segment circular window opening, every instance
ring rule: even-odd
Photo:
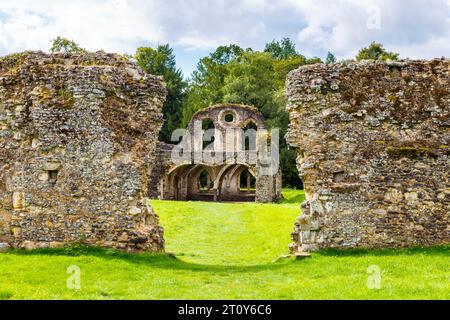
[[[234,121],[234,116],[231,114],[226,114],[225,117],[225,121],[228,123],[230,123]]]

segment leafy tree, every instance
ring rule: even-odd
[[[230,62],[227,66],[227,75],[225,76],[223,89],[224,93],[223,101],[233,103],[248,104],[263,107],[267,106],[268,111],[271,107],[273,98],[272,94],[275,89],[275,80],[273,76],[274,72],[273,65],[273,59],[270,54],[261,52],[246,52],[241,57]]]
[[[312,64],[323,63],[323,61],[318,57],[314,57],[306,60],[306,64]]]
[[[389,52],[385,50],[382,44],[374,42],[372,42],[369,47],[362,48],[357,55],[356,58],[357,61],[366,60],[380,60],[384,61],[391,60],[398,60],[399,56],[399,54],[393,52]]]
[[[333,53],[329,52],[328,52],[325,62],[327,64],[332,64],[337,62],[337,60]]]
[[[284,38],[280,41],[276,41],[274,40],[266,45],[264,51],[265,52],[269,53],[276,59],[280,60],[287,59],[293,57],[297,57],[301,56],[301,55],[297,53],[295,46],[291,39],[287,38]]]
[[[195,112],[210,105],[223,102],[224,100],[224,94],[223,90],[225,77],[228,73],[228,64],[242,55],[245,51],[237,45],[230,45],[228,46],[221,46],[208,56],[201,59],[192,75],[192,78],[189,84],[189,88],[182,112],[182,125],[186,126]]]
[[[78,44],[71,40],[58,36],[56,39],[52,40],[52,47],[50,48],[50,52],[53,53],[62,53],[66,54],[73,53],[83,53],[87,51],[83,48],[81,48]]]
[[[303,65],[307,64],[307,59],[303,56],[300,55],[291,57],[281,60],[276,60],[273,62],[274,76],[277,82],[277,87],[284,87],[285,82],[287,74],[291,71]]]
[[[163,127],[160,133],[160,139],[167,142],[170,142],[171,135],[174,130],[180,127],[181,119],[182,105],[187,85],[183,78],[181,70],[176,67],[176,62],[173,50],[168,44],[164,45],[159,45],[156,49],[149,47],[141,47],[137,49],[135,56],[137,62],[145,72],[152,74],[163,76],[166,83],[168,94],[165,102],[163,106],[163,112],[165,119]]]

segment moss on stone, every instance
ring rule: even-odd
[[[443,145],[439,146],[440,151],[442,151],[444,155],[448,155],[446,156],[450,155],[450,146],[446,145]]]
[[[22,53],[17,53],[8,55],[0,58],[0,70],[5,71],[9,73],[16,73],[22,64],[25,62],[26,58],[29,54],[28,52],[20,52]]]
[[[76,65],[83,66],[104,66],[105,64],[104,62],[93,60],[83,60],[85,61],[81,61]]]
[[[405,158],[416,159],[422,157],[429,157],[433,158],[437,157],[437,154],[432,149],[425,147],[412,147],[408,146],[400,147],[395,147],[391,146],[386,149],[386,150],[388,154],[391,158],[399,159],[400,158]]]
[[[73,93],[64,88],[55,89],[51,89],[47,87],[42,87],[39,91],[39,98],[38,102],[41,104],[46,104],[50,102],[57,105],[61,107],[70,108],[73,106],[74,102]]]
[[[66,107],[70,108],[73,106],[74,102],[74,100],[72,92],[69,91],[64,89],[60,89],[56,91],[56,94],[58,98],[58,102],[60,102],[60,105]]]

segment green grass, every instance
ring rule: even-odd
[[[299,204],[304,198],[303,192],[286,190],[285,198],[278,204],[233,203],[199,202],[152,201],[153,208],[160,216],[160,222],[165,227],[166,251],[174,253],[185,261],[194,263],[228,265],[252,265],[271,262],[288,253],[288,247],[295,220],[300,214]]]
[[[448,299],[450,295],[449,276],[449,247],[423,249],[343,252],[327,251],[314,254],[312,258],[304,260],[277,259],[287,253],[289,237],[303,197],[302,192],[285,190],[285,199],[279,204],[246,204],[152,201],[153,206],[160,216],[164,227],[168,251],[175,253],[176,257],[146,254],[133,255],[110,250],[79,247],[57,250],[42,250],[30,252],[16,251],[0,255],[0,299]],[[81,270],[81,291],[68,290],[66,286],[67,268],[76,264]],[[381,290],[369,290],[366,285],[368,277],[367,268],[372,265],[378,265],[382,269]]]

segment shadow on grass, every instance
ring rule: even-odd
[[[196,272],[206,272],[219,273],[223,272],[232,273],[244,273],[264,271],[273,271],[291,265],[296,265],[300,266],[303,263],[314,262],[314,258],[327,257],[334,257],[339,259],[339,257],[388,256],[413,255],[422,254],[432,256],[450,256],[450,245],[436,247],[415,247],[404,249],[387,249],[371,250],[367,249],[339,250],[329,249],[314,253],[311,259],[301,260],[295,260],[294,258],[280,259],[273,263],[258,265],[245,265],[241,266],[225,265],[215,265],[199,264],[187,262],[181,260],[175,256],[163,254],[139,253],[136,254],[123,252],[111,249],[107,249],[82,246],[59,249],[39,249],[30,251],[20,250],[13,250],[8,254],[27,256],[37,255],[50,256],[81,257],[95,257],[107,260],[122,260],[131,263],[150,266],[156,268],[182,270]]]
[[[122,260],[131,263],[150,266],[156,268],[182,270],[197,272],[212,272],[243,273],[273,270],[279,269],[288,264],[288,260],[281,261],[267,264],[257,265],[244,265],[240,266],[232,265],[217,265],[199,264],[186,262],[172,255],[149,253],[128,253],[110,249],[106,249],[91,247],[86,247],[82,249],[77,248],[75,254],[71,247],[59,249],[40,249],[28,251],[24,250],[16,250],[10,251],[10,254],[24,256],[31,256],[35,255],[50,256],[77,257],[94,257],[106,260]]]
[[[422,247],[418,246],[414,247],[398,249],[355,249],[347,250],[329,249],[318,252],[314,255],[322,256],[333,257],[346,257],[350,256],[354,257],[361,256],[387,256],[410,255],[423,254],[433,256],[439,255],[450,256],[450,245],[443,245],[445,246],[427,247]]]

